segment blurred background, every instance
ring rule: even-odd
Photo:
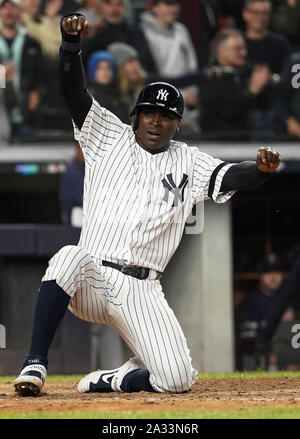
[[[299,321],[300,301],[299,235],[300,167],[300,0],[5,0],[0,3],[0,322],[6,329],[6,348],[0,351],[0,374],[16,373],[29,344],[36,293],[49,259],[63,245],[77,243],[80,234],[84,164],[80,149],[73,139],[72,125],[66,107],[57,90],[57,66],[60,37],[59,23],[63,15],[75,11],[83,13],[89,21],[89,35],[83,42],[82,56],[89,90],[100,104],[116,114],[125,123],[130,123],[129,113],[141,88],[147,83],[158,80],[169,82],[180,88],[185,98],[186,109],[177,138],[203,151],[227,161],[255,160],[257,148],[270,145],[281,153],[282,163],[276,175],[259,189],[237,194],[224,206],[205,205],[205,227],[202,235],[185,234],[181,245],[168,267],[162,281],[166,295],[184,329],[196,367],[203,371],[300,369],[300,351],[292,347],[292,326]],[[98,367],[117,367],[129,353],[117,336],[103,327],[78,320],[69,313],[57,333],[50,356],[51,373],[84,373]]]

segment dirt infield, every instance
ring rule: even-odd
[[[46,383],[44,390],[39,396],[22,398],[15,393],[11,382],[0,383],[0,412],[10,413],[47,412],[81,411],[88,410],[103,412],[114,412],[142,410],[146,411],[185,410],[201,409],[212,410],[231,410],[239,408],[282,407],[300,407],[300,378],[282,378],[278,379],[268,378],[258,379],[202,379],[198,381],[190,392],[182,394],[162,394],[142,392],[133,394],[112,393],[102,394],[78,394],[75,383]]]

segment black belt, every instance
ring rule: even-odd
[[[124,265],[123,266],[118,264],[103,260],[102,261],[102,265],[110,267],[116,269],[120,271],[124,274],[143,280],[148,278],[150,272],[149,268]],[[156,271],[157,275],[156,279],[160,279],[163,273]]]

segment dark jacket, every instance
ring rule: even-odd
[[[238,339],[242,344],[244,352],[248,352],[248,354],[255,355],[257,350],[261,344],[261,337],[264,333],[266,328],[276,312],[277,309],[280,305],[283,292],[283,286],[281,286],[272,297],[264,294],[259,287],[254,288],[246,297],[236,311],[236,327]],[[270,349],[269,344],[264,344],[264,352]]]
[[[248,140],[250,126],[249,121],[249,112],[254,107],[257,97],[250,93],[248,88],[248,84],[252,69],[248,66],[239,70],[237,69],[229,73],[221,67],[219,72],[204,82],[200,88],[200,125],[204,136],[210,139],[223,140]]]
[[[262,92],[258,96],[252,95],[248,88],[248,84],[252,71],[252,67],[248,65],[242,68],[230,72],[219,65],[215,64],[177,78],[165,77],[155,74],[148,75],[146,82],[164,81],[169,82],[176,87],[186,87],[192,85],[198,85],[200,89],[200,124],[202,131],[202,137],[213,140],[249,140],[251,126],[249,118],[250,113],[259,103]]]
[[[277,304],[280,300],[280,291],[276,292],[274,296],[266,296],[263,292],[257,287],[249,293],[243,303],[242,308],[242,321],[256,321],[259,325],[263,325],[266,321],[272,314]]]
[[[269,67],[271,72],[274,73],[280,74],[281,71],[287,59],[291,53],[291,47],[287,39],[283,36],[279,34],[273,32],[269,32],[265,38],[258,40],[254,40],[250,39],[245,36],[246,46],[247,46],[248,58],[252,65],[257,64],[267,64]]]
[[[41,91],[42,73],[43,62],[42,55],[42,50],[40,45],[38,41],[26,34],[22,57],[21,78],[21,88],[24,98],[27,99],[28,95],[31,91]],[[24,109],[27,109],[27,100],[25,100],[24,104]]]
[[[25,36],[25,37],[21,61],[21,75],[20,83],[21,95],[15,97],[18,101],[24,115],[26,115],[28,108],[28,94],[32,91],[40,91],[42,75],[42,67],[43,63],[41,46],[35,39],[28,35]],[[0,63],[2,62],[0,58]]]
[[[122,102],[118,87],[118,85],[114,82],[108,85],[104,85],[94,82],[90,82],[88,85],[88,89],[91,94],[100,105],[110,111],[114,114],[124,123],[129,124],[130,122],[129,112],[126,104]]]
[[[156,72],[156,67],[147,42],[141,30],[137,28],[133,28],[124,20],[121,24],[108,24],[104,27],[99,29],[95,35],[91,38],[85,38],[83,41],[82,55],[84,64],[85,66],[89,57],[93,52],[101,50],[106,50],[109,45],[114,42],[122,42],[133,46],[137,51],[139,55],[139,59],[144,69],[148,72]]]
[[[300,311],[300,254],[298,254],[295,259],[289,272],[288,277],[282,286],[280,290],[280,295],[278,295],[278,299],[274,305],[272,309],[272,313],[267,317],[266,322],[263,328],[259,333],[257,343],[262,346],[263,346],[269,343],[274,335],[282,317],[284,313],[289,306],[293,308],[296,312],[299,319]]]
[[[271,26],[273,30],[283,35],[288,38],[294,49],[300,48],[300,37],[299,33],[300,23],[300,3],[297,1],[294,7],[289,6],[286,0],[276,0],[274,5],[272,13]]]
[[[276,111],[276,121],[277,119],[276,130],[281,134],[287,134],[286,125],[286,120],[290,117],[294,117],[300,124],[300,69],[297,68],[295,71],[292,71],[293,66],[297,67],[300,63],[300,52],[295,52],[289,59],[281,73],[281,77],[276,98],[276,103],[275,107]]]

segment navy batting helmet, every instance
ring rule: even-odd
[[[144,106],[152,106],[165,108],[170,111],[176,114],[180,118],[182,117],[184,109],[184,100],[182,95],[180,91],[172,85],[164,82],[155,82],[146,85],[141,91],[137,99],[136,104],[132,111],[130,115],[131,117],[137,116],[137,109]],[[132,125],[136,128],[136,122],[137,117]]]

